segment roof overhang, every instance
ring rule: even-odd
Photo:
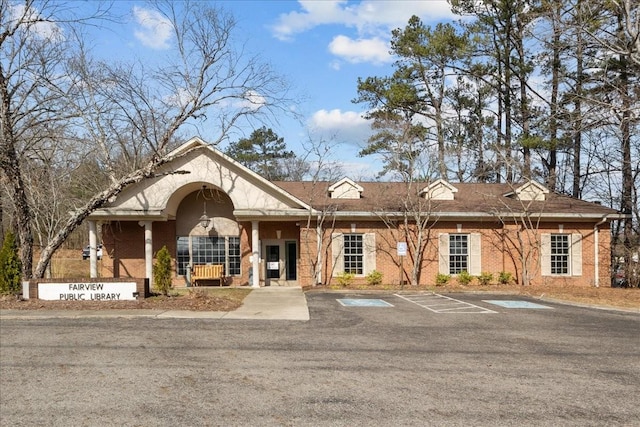
[[[252,221],[254,220],[263,222],[266,221],[276,221],[295,220],[297,221],[310,218],[315,219],[317,214],[315,212],[306,210],[271,210],[249,209],[239,209],[232,212],[238,221]]]
[[[547,221],[558,221],[562,220],[580,222],[594,222],[609,221],[623,219],[630,217],[629,215],[621,214],[581,213],[537,213],[525,214],[513,212],[498,212],[494,213],[480,212],[436,212],[432,211],[423,213],[419,216],[423,218],[431,217],[434,221],[441,220],[509,220],[521,219],[525,217]],[[408,212],[390,212],[384,211],[375,212],[357,211],[339,211],[328,214],[337,219],[361,219],[388,218],[404,218],[405,216],[414,217],[415,214]]]
[[[95,211],[88,217],[90,220],[105,221],[124,221],[128,220],[141,221],[149,220],[156,221],[166,221],[170,218],[165,214],[163,210],[131,210],[102,208]]]

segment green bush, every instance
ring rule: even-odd
[[[383,277],[382,273],[376,270],[372,270],[366,277],[366,280],[369,286],[377,286],[382,284]]]
[[[447,284],[450,280],[451,276],[446,274],[438,273],[435,280],[437,286],[442,286]]]
[[[488,272],[483,272],[478,276],[478,280],[479,284],[485,286],[490,284],[493,280],[493,274]]]
[[[342,272],[338,274],[336,278],[339,285],[346,287],[352,284],[355,277],[355,274],[346,272]]]
[[[166,246],[163,246],[156,255],[156,262],[153,267],[154,286],[156,290],[166,296],[172,287],[171,268],[171,257]]]
[[[512,277],[512,273],[503,271],[499,273],[498,280],[499,283],[502,284],[506,285],[511,283],[513,278]]]
[[[19,293],[21,289],[22,267],[18,254],[18,250],[14,235],[9,231],[5,236],[2,248],[0,251],[0,293],[5,294],[15,294]]]
[[[473,281],[473,277],[468,271],[464,270],[462,270],[458,275],[458,283],[463,286],[466,286]]]

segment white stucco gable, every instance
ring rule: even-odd
[[[180,202],[189,194],[202,189],[203,185],[208,189],[222,191],[232,200],[235,215],[244,217],[281,216],[307,215],[311,207],[201,140],[197,138],[193,138],[169,154],[173,160],[159,168],[155,177],[130,186],[120,193],[117,198],[89,216],[94,219],[109,218],[171,219],[175,217]]]
[[[507,194],[504,196],[511,197],[515,196],[516,200],[527,201],[542,201],[546,200],[546,195],[549,194],[549,190],[541,184],[534,181],[529,181],[514,189],[514,191]]]
[[[331,199],[359,199],[362,197],[363,187],[358,184],[349,178],[345,177],[340,180],[329,187],[328,190]]]
[[[419,194],[423,197],[433,200],[454,200],[455,193],[459,190],[446,181],[442,179],[438,179],[426,187],[421,190]]]

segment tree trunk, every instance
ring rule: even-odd
[[[549,130],[549,158],[547,164],[548,171],[547,186],[550,191],[555,191],[557,184],[557,159],[558,137],[558,117],[559,109],[558,100],[560,73],[561,66],[560,51],[561,47],[560,42],[561,27],[560,29],[560,13],[561,3],[557,2],[551,2],[551,8],[550,13],[553,33],[552,38],[552,61],[551,68],[552,72],[551,89],[550,115]]]
[[[33,251],[33,236],[31,226],[31,212],[26,193],[15,146],[10,100],[11,96],[8,92],[4,69],[0,66],[0,120],[1,130],[0,135],[2,139],[0,147],[0,165],[6,178],[9,189],[15,207],[17,234],[19,244],[23,275],[24,279],[30,279],[32,275]]]
[[[584,40],[582,35],[582,31],[576,31],[576,77],[574,99],[574,119],[572,124],[573,128],[573,168],[572,197],[581,198],[581,159],[583,127],[582,100],[583,96],[583,84],[585,79],[584,72]],[[580,29],[582,25],[582,12],[581,1],[579,0],[576,5],[577,15],[577,25]]]

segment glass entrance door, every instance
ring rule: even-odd
[[[280,249],[279,245],[266,245],[266,279],[280,279]]]
[[[286,261],[286,281],[297,281],[297,245],[295,241],[289,241],[285,243]]]

